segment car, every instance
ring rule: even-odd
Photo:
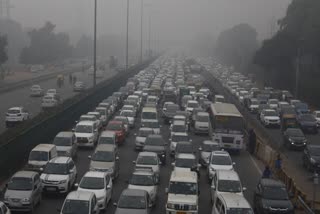
[[[186,141],[186,142],[181,141],[177,143],[175,150],[175,156],[177,156],[179,154],[196,154],[196,152],[193,145],[190,141]]]
[[[173,156],[175,155],[176,146],[178,142],[188,142],[192,141],[189,137],[188,133],[184,132],[186,133],[181,133],[173,134],[169,140],[170,140],[170,155]]]
[[[91,192],[95,194],[97,201],[98,206],[100,210],[104,210],[108,207],[107,206],[111,200],[113,188],[113,185],[111,177],[105,172],[87,171],[84,175],[79,183],[75,185],[79,188],[77,188],[77,191],[86,192]]]
[[[167,143],[164,140],[161,135],[157,135],[153,134],[154,135],[149,135],[146,139],[145,144],[143,148],[143,151],[150,152],[156,152],[162,164],[165,165],[166,163],[166,147]]]
[[[75,184],[77,176],[77,170],[75,164],[71,158],[69,157],[56,157],[48,162],[48,163],[45,167],[41,169],[42,173],[40,177],[41,183],[42,188],[44,192],[49,193],[66,193],[72,190],[74,184]]]
[[[206,133],[204,134],[209,134],[210,130],[210,122],[209,113],[205,112],[198,112],[196,115],[194,125],[194,130],[195,134]]]
[[[97,199],[94,193],[93,192],[83,191],[74,191],[69,193],[65,199],[61,209],[57,210],[62,214],[79,214],[80,209],[82,214],[99,214],[99,209]]]
[[[29,114],[27,110],[26,111],[24,107],[13,107],[7,110],[5,120],[6,127],[11,127],[17,124],[25,121],[29,119]]]
[[[116,209],[115,214],[124,214],[128,213],[143,214],[151,214],[151,206],[152,208],[151,200],[147,191],[138,189],[127,189],[123,190],[118,201],[118,203],[114,203],[114,206],[116,206]]]
[[[217,170],[212,180],[211,187],[211,201],[215,203],[217,196],[223,193],[232,193],[237,194],[243,196],[243,192],[244,190],[245,192],[246,188],[242,186],[238,173],[233,170]]]
[[[6,204],[0,201],[0,213],[3,214],[11,214],[11,212],[7,206],[5,205]]]
[[[40,85],[32,85],[30,89],[30,96],[33,97],[40,97],[44,95],[44,92]]]
[[[223,95],[215,95],[214,98],[214,103],[224,103],[225,101],[225,99]]]
[[[124,123],[121,121],[116,121],[112,120],[111,122],[110,120],[105,130],[108,131],[112,131],[116,133],[116,142],[119,144],[121,144],[125,142],[126,134]]]
[[[118,121],[123,122],[125,130],[125,135],[128,135],[130,130],[129,131],[130,126],[128,118],[124,116],[115,116],[113,119],[113,121]]]
[[[81,121],[77,123],[75,128],[74,131],[77,141],[78,146],[83,147],[89,147],[93,148],[96,144],[99,136],[98,129],[97,125],[95,121]]]
[[[53,108],[59,105],[60,104],[60,100],[58,98],[56,94],[46,94],[42,99],[41,103],[41,107],[44,109],[51,108]]]
[[[237,194],[231,193],[222,193],[217,196],[217,197],[213,204],[212,210],[212,214],[228,214],[230,210],[235,213],[250,214],[254,214],[254,212],[247,200],[246,201],[245,197]]]
[[[133,164],[134,162],[136,170],[138,168],[151,168],[156,175],[158,180],[159,180],[160,176],[160,165],[161,163],[156,153],[154,152],[139,152],[136,161],[133,161]]]
[[[130,128],[134,128],[135,122],[135,115],[134,111],[128,110],[123,110],[120,112],[120,116],[123,116],[128,118],[128,120]]]
[[[273,109],[263,109],[260,114],[260,120],[265,127],[274,126],[280,126],[280,118],[277,112]]]
[[[99,145],[98,145],[94,152],[92,156],[90,155],[87,157],[91,160],[90,163],[90,171],[96,171],[107,172],[111,177],[113,179],[117,178],[119,175],[120,166],[119,161],[119,157],[115,148],[115,146],[106,144],[101,144]]]
[[[99,130],[101,130],[103,126],[102,116],[99,112],[95,111],[91,111],[93,112],[87,112],[86,116],[87,115],[91,116],[95,116],[98,129]]]
[[[278,109],[279,101],[278,99],[269,99],[267,104],[269,105],[271,109]]]
[[[41,172],[41,168],[45,167],[46,164],[52,159],[58,156],[56,146],[52,144],[39,144],[33,148],[29,154],[27,167],[25,167],[29,170],[38,171],[36,172]]]
[[[176,113],[179,109],[179,106],[176,104],[169,104],[166,106],[166,110],[167,111],[163,112],[164,123],[166,123],[166,124],[170,123],[170,122],[176,114]]]
[[[57,89],[48,89],[46,93],[46,95],[58,95]]]
[[[135,139],[135,150],[137,150],[141,151],[143,148],[145,144],[146,139],[149,135],[154,134],[154,132],[152,128],[149,128],[141,127],[138,132],[139,133],[135,134],[136,138]]]
[[[248,108],[251,113],[257,113],[259,108],[259,103],[258,99],[254,98],[250,98],[248,102]]]
[[[199,148],[200,153],[199,162],[203,167],[207,167],[209,163],[210,156],[213,151],[219,151],[220,149],[219,144],[217,142],[209,141],[211,140],[207,140],[203,141]]]
[[[118,144],[117,146],[116,139],[116,133],[112,131],[104,131],[102,132],[101,133],[98,141],[98,145],[107,144],[109,144],[115,146],[117,148]]]
[[[306,132],[310,132],[316,134],[318,132],[317,125],[317,121],[313,115],[311,114],[301,114],[297,116],[297,120],[300,127],[302,131]]]
[[[152,206],[156,205],[157,193],[158,195],[159,182],[158,177],[152,169],[148,168],[136,168],[133,173],[128,183],[128,189],[138,189],[147,191],[149,195],[151,201]]]
[[[11,177],[9,181],[6,185],[6,190],[4,194],[4,202],[7,207],[12,211],[25,211],[34,212],[36,205],[40,204],[42,199],[42,191],[40,177],[38,173],[33,171],[18,171]]]
[[[170,101],[167,102],[164,102],[162,110],[162,116],[163,118],[167,110],[168,105],[176,104]]]
[[[226,151],[213,151],[210,156],[208,167],[208,175],[210,180],[212,180],[216,172],[216,170],[231,170],[235,169],[233,167],[235,164],[232,160],[228,152]]]
[[[198,108],[200,107],[199,103],[197,101],[193,100],[188,100],[187,103],[186,107],[186,111],[190,112],[191,114],[193,111],[193,109]]]
[[[56,136],[53,141],[53,144],[56,145],[58,156],[65,156],[69,157],[74,158],[77,156],[77,150],[78,148],[77,143],[77,139],[74,133],[65,131],[66,132],[59,132]]]
[[[168,188],[166,188],[166,193],[168,194],[166,206],[166,213],[190,213],[194,214],[198,213],[198,197],[199,193],[198,180],[198,176],[196,172],[183,170],[174,170],[171,175]]]
[[[176,154],[175,162],[172,163],[172,166],[175,168],[172,170],[183,170],[199,172],[199,168],[200,164],[197,164],[197,159],[195,155],[194,154],[186,153],[179,153],[181,154]]]
[[[154,134],[159,134],[161,133],[161,129],[159,129],[163,126],[160,125],[158,120],[149,120],[151,121],[143,122],[141,123],[141,127],[148,128],[154,129],[153,130]]]
[[[188,131],[188,127],[185,121],[179,120],[178,121],[174,120],[173,121],[170,127],[170,132],[171,136],[177,134],[182,133],[186,133]]]
[[[294,207],[290,199],[288,192],[287,192],[285,184],[278,180],[267,178],[262,178],[259,182],[254,193],[253,205],[256,213],[270,213],[274,211],[272,210],[277,210],[278,212],[290,214],[288,213],[294,213]]]
[[[288,128],[283,134],[283,139],[284,145],[288,147],[289,148],[304,149],[304,148],[307,144],[307,139],[301,129],[297,128]]]
[[[124,105],[121,109],[121,111],[128,110],[133,111],[134,112],[134,116],[137,116],[137,111],[135,107],[133,106],[135,105]]]
[[[94,111],[94,112],[98,112],[100,115],[100,120],[103,126],[106,126],[108,121],[109,113],[108,108],[104,107],[96,107]]]
[[[81,81],[78,81],[74,83],[73,90],[76,92],[80,92],[85,90],[86,88],[86,87],[85,83]]]
[[[311,145],[307,145],[304,150],[302,159],[303,161],[303,165],[310,171],[320,171],[320,147],[319,145],[309,144]]]

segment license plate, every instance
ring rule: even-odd
[[[49,191],[56,191],[56,188],[52,187],[47,187],[46,190]]]
[[[186,212],[177,212],[177,214],[186,214]]]

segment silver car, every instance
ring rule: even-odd
[[[151,201],[149,195],[145,190],[131,189],[125,189],[121,194],[118,202],[113,205],[117,207],[115,214],[129,214],[127,213],[136,214],[150,214],[151,212]]]
[[[56,145],[58,156],[65,156],[73,158],[75,158],[77,154],[77,139],[74,133],[72,132],[59,132],[54,139],[53,144]]]
[[[19,171],[12,176],[10,180],[7,184],[7,188],[4,197],[4,201],[7,207],[12,211],[29,211],[32,213],[34,210],[36,205],[40,203],[42,198],[41,196],[42,192],[40,177],[37,172],[29,171]]]

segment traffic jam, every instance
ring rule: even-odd
[[[10,213],[10,210],[37,213],[44,213],[79,214],[108,213],[156,213],[179,214],[203,213],[226,214],[281,213],[294,213],[294,208],[284,184],[274,178],[260,178],[252,201],[243,195],[246,190],[241,181],[233,160],[245,147],[244,134],[245,130],[244,119],[234,104],[227,103],[222,95],[216,94],[206,86],[205,78],[188,64],[186,59],[162,56],[146,68],[127,80],[126,85],[121,87],[109,97],[101,101],[96,108],[82,115],[70,130],[61,130],[50,143],[40,144],[33,148],[29,155],[28,163],[23,170],[16,172],[7,182],[3,202],[0,202],[2,213]],[[249,83],[236,73],[230,76],[226,73],[221,73],[221,79],[230,89],[250,110],[258,112],[259,118],[265,126],[291,124],[291,120],[280,121],[277,108],[292,109],[291,105],[278,102],[274,98],[265,101],[269,108],[261,108],[261,96],[247,100],[246,96],[250,93],[256,94],[256,90],[247,91],[240,86],[240,82]],[[208,198],[209,203],[202,207],[199,197]],[[296,136],[299,129],[293,128],[285,131]],[[221,71],[217,65],[210,68],[216,71]],[[200,191],[200,184],[208,191]],[[236,82],[236,78],[244,80]]]

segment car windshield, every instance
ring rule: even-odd
[[[175,166],[177,167],[186,168],[191,168],[195,166],[196,165],[196,161],[197,160],[193,159],[177,158],[175,162]]]
[[[307,121],[315,121],[315,119],[313,115],[304,114],[306,115],[302,115],[300,116],[302,120]]]
[[[93,132],[93,128],[92,126],[84,125],[77,125],[75,131],[75,132],[82,133],[91,133]]]
[[[62,137],[55,137],[53,143],[54,145],[59,146],[71,146],[71,140],[70,138]]]
[[[149,121],[151,122],[143,122],[142,125],[143,127],[154,128],[160,128],[160,126],[158,122],[158,121],[153,122]]]
[[[80,119],[80,121],[96,121],[97,119],[95,117],[91,116],[81,116]]]
[[[121,123],[109,123],[106,128],[107,130],[116,131],[121,130],[122,126],[121,127]]]
[[[140,165],[156,165],[158,164],[157,159],[156,157],[152,156],[145,156],[139,155],[141,156],[138,156],[136,163]]]
[[[121,195],[121,196],[118,203],[118,208],[131,209],[146,209],[146,201],[145,197],[139,196],[133,196]]]
[[[186,144],[182,143],[178,143],[176,147],[176,153],[192,153],[194,152],[193,147],[191,143]]]
[[[157,113],[155,112],[142,112],[142,118],[145,119],[151,119],[149,120],[157,119]]]
[[[49,163],[45,166],[44,173],[47,174],[53,174],[64,175],[68,174],[68,169],[67,164],[50,163]]]
[[[100,137],[99,140],[98,144],[109,144],[114,145],[115,144],[114,139],[115,138],[109,137]]]
[[[169,189],[169,193],[175,194],[192,195],[196,195],[197,193],[197,183],[181,182],[170,182]]]
[[[227,214],[254,214],[253,210],[250,208],[231,208],[227,209]]]
[[[269,103],[272,104],[278,104],[278,101],[276,100],[269,100]]]
[[[29,158],[30,161],[48,161],[49,158],[48,153],[49,152],[39,151],[31,151]]]
[[[206,152],[210,152],[215,151],[220,149],[219,146],[220,145],[214,144],[203,144],[202,147],[202,151]]]
[[[62,213],[65,214],[88,214],[89,212],[89,201],[83,200],[69,200],[67,198],[63,206]]]
[[[93,161],[104,162],[113,162],[114,160],[114,153],[110,151],[97,151],[93,154],[92,159]]]
[[[259,102],[256,100],[251,100],[251,105],[259,105]]]
[[[219,192],[230,192],[237,193],[242,191],[241,186],[241,185],[240,181],[234,180],[219,180],[218,183],[218,188]]]
[[[300,130],[302,129],[289,129],[288,128],[287,133],[289,136],[298,137],[304,137],[304,135],[302,131]]]
[[[137,136],[142,137],[147,137],[148,135],[153,134],[153,130],[151,129],[149,130],[141,130],[139,131],[139,135]]]
[[[97,113],[98,111],[101,116],[105,116],[106,114],[106,110],[104,109],[97,109],[95,110]]]
[[[173,135],[172,138],[172,142],[185,142],[189,141],[189,139],[188,135]]]
[[[147,137],[145,144],[148,145],[160,146],[164,146],[164,140],[160,137]]]
[[[131,178],[129,183],[132,185],[149,186],[153,186],[155,185],[155,181],[153,176],[151,175],[143,175],[133,174]]]
[[[264,187],[263,193],[263,197],[267,199],[276,200],[288,200],[288,196],[287,192],[285,188],[275,187]]]
[[[174,105],[171,104],[167,106],[167,111],[174,112],[179,110],[179,106],[174,104]]]
[[[187,105],[187,107],[194,108],[198,108],[199,106],[199,104],[195,102],[189,102]]]
[[[217,155],[213,155],[211,163],[214,165],[232,165],[232,162],[229,156],[223,156]]]
[[[95,177],[83,177],[80,182],[79,187],[83,189],[104,189],[105,187],[104,179],[103,178]]]
[[[197,119],[195,119],[199,122],[208,122],[209,120],[209,116],[199,115],[197,115]]]
[[[276,112],[274,111],[265,111],[264,115],[265,113],[265,116],[278,116]]]
[[[20,110],[13,109],[9,109],[7,113],[12,114],[19,114],[20,112]]]
[[[120,115],[123,116],[130,117],[134,117],[134,113],[131,111],[122,111]]]
[[[184,125],[173,125],[172,130],[172,132],[186,132],[186,126]]]
[[[28,190],[32,190],[33,187],[32,180],[31,178],[21,177],[13,177],[8,184],[8,185],[7,189],[12,190],[19,190],[23,191]]]

